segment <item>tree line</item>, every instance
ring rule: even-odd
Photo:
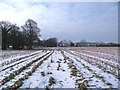
[[[36,47],[38,48],[39,46],[44,47],[57,47],[55,46],[63,47],[70,46],[68,47],[79,46],[120,46],[119,44],[109,43],[99,43],[85,42],[81,41],[83,42],[74,43],[71,41],[70,40],[68,41],[65,40],[58,42],[57,38],[54,37],[50,38],[46,39],[48,40],[40,40],[40,35],[41,37],[40,33],[41,29],[38,26],[37,22],[31,19],[28,19],[25,23],[24,25],[20,26],[19,26],[16,24],[12,24],[11,22],[7,21],[0,21],[0,46],[2,50],[12,49],[16,50],[25,49],[34,49]]]
[[[16,24],[12,24],[11,22],[7,21],[0,21],[0,35],[2,35],[0,39],[2,42],[1,49],[4,50],[8,49],[9,48],[16,50],[27,48],[25,49],[33,49],[33,47],[43,46],[50,47],[48,46],[54,47],[52,46],[57,46],[57,39],[55,38],[50,38],[46,40],[41,41],[40,38],[40,33],[41,29],[38,26],[37,22],[31,19],[28,19],[23,26],[20,27]]]

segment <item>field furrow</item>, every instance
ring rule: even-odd
[[[87,88],[91,88],[89,89],[96,88],[118,88],[119,80],[120,76],[118,72],[118,64],[115,59],[116,55],[109,52],[101,51],[101,54],[99,50],[87,50],[81,51],[84,49],[78,50],[72,49],[68,48],[68,49],[63,48],[63,49],[56,48],[56,49],[51,48],[49,49],[33,51],[32,53],[24,55],[14,57],[14,58],[5,59],[3,63],[3,59],[2,61],[2,65],[4,62],[6,63],[1,67],[0,78],[0,89],[6,89],[8,90],[21,88],[19,89],[26,88],[43,88],[47,89],[54,88],[79,88],[83,90]],[[10,63],[7,63],[5,62],[9,62]],[[111,57],[110,59],[108,58]]]

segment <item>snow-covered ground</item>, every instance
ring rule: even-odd
[[[23,55],[32,53],[33,52],[35,51],[33,50],[1,50],[0,52],[0,56],[2,59],[0,60],[4,60],[8,58],[14,58],[14,57]]]
[[[93,65],[92,65],[84,60],[81,59],[71,54],[65,52],[67,56],[69,56],[70,59],[73,60],[73,61],[79,70],[79,71],[83,73],[83,77],[89,81],[88,86],[91,88],[108,88],[112,87],[113,88],[117,88],[118,86],[118,80],[114,75],[110,74],[109,74],[105,72],[101,69],[100,69],[97,67]]]
[[[0,76],[0,89],[7,88],[9,89],[14,88],[82,88],[80,89],[89,88],[118,88],[118,82],[120,82],[117,78],[116,74],[113,74],[109,71],[110,72],[106,72],[109,70],[102,70],[104,69],[99,67],[98,66],[88,62],[86,59],[88,56],[91,57],[93,57],[94,52],[90,51],[86,51],[89,52],[93,52],[90,55],[82,52],[77,52],[70,50],[60,50],[56,49],[58,50],[46,50],[40,51],[42,50],[37,51],[33,51],[28,53],[20,54],[18,54],[14,57],[10,57],[5,59],[0,62],[1,65],[2,65],[0,68],[1,69]],[[107,61],[116,65],[118,63],[111,60],[108,60],[104,58],[102,58],[99,60]],[[82,54],[85,58],[81,58],[80,54],[81,56]],[[1,63],[5,63],[3,62],[10,62],[8,63],[2,64]],[[94,57],[99,59],[99,57],[95,56]],[[103,55],[103,52],[102,54],[99,55]],[[101,52],[96,52],[99,53]],[[107,55],[109,54],[104,54]]]
[[[70,76],[70,69],[68,67],[67,63],[64,63],[65,61],[63,56],[60,51],[58,52],[59,51],[55,51],[47,60],[43,62],[43,63],[35,72],[35,73],[26,80],[24,81],[22,87],[20,88],[43,88],[47,87],[56,88],[75,88],[75,83],[74,78],[73,80]],[[55,82],[54,83],[50,83],[50,79],[53,78]],[[41,75],[42,71],[45,75]]]

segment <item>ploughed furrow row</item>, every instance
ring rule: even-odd
[[[85,61],[93,65],[97,66],[97,68],[102,69],[104,72],[109,73],[113,75],[114,75],[117,79],[119,74],[118,71],[119,68],[118,63],[113,62],[109,60],[104,59],[93,56],[81,53],[77,53],[71,52],[69,53],[76,55],[74,56],[78,56]]]
[[[74,77],[74,75],[72,79],[71,70],[71,68],[69,68],[67,63],[70,62],[66,60],[68,59],[62,55],[61,51],[57,50],[55,50],[53,54],[46,60],[41,64],[43,65],[40,65],[32,75],[33,76],[31,76],[27,79],[23,81],[23,85],[20,87],[21,89],[24,88],[43,88],[47,89],[56,88],[75,88],[75,84],[74,80],[73,78],[76,78]],[[34,82],[33,80],[34,78]]]
[[[70,53],[66,52],[63,53],[68,57],[69,57],[69,58],[79,71],[81,73],[82,73],[84,79],[83,79],[86,83],[87,81],[87,87],[90,88],[117,88],[118,86],[118,79],[113,75],[105,72],[101,69],[97,68],[99,67],[94,66],[83,59],[81,59],[78,57]],[[81,82],[80,80],[76,82]]]
[[[42,53],[42,51],[38,51],[33,53],[32,52],[29,56],[28,54],[23,56],[18,57],[9,59],[4,61],[0,63],[0,67],[1,71],[3,71],[13,66],[25,61],[26,60],[31,58],[38,54]]]
[[[16,71],[21,69],[23,67],[24,69],[24,65],[26,65],[34,60],[35,57],[36,59],[38,55],[39,56],[42,56],[42,53],[38,53],[40,54],[34,55],[34,57],[33,59],[33,56],[29,58],[24,59],[21,61],[24,61],[18,64],[14,65],[13,65],[9,68],[5,69],[7,70],[1,71],[0,76],[0,80],[2,85],[3,84],[8,81],[10,79],[7,78],[11,77],[12,78],[14,76],[13,73],[18,73]],[[43,54],[44,56],[44,53]],[[6,81],[6,80],[7,80],[7,81]]]
[[[23,80],[27,79],[31,74],[32,76],[33,71],[34,73],[36,69],[49,57],[53,52],[49,52],[47,53],[41,57],[40,57],[35,60],[34,59],[34,63],[33,61],[29,66],[25,66],[26,68],[21,71],[23,72],[21,72],[8,82],[1,86],[0,89],[4,89],[4,88],[9,90],[10,89],[16,89],[20,87],[21,85],[22,87],[22,84]]]
[[[65,62],[67,62],[68,68],[69,66],[70,72],[71,72],[70,77],[72,77],[75,82],[75,88],[80,88],[82,90],[86,90],[87,86],[87,83],[83,76],[83,75],[76,66],[75,64],[74,66],[74,62],[71,60],[70,59],[70,58],[66,56],[66,54],[62,51],[60,52],[63,54]]]
[[[1,71],[0,76],[0,83],[1,81],[0,86],[2,86],[3,85],[12,79],[17,75],[18,75],[24,70],[28,67],[32,65],[32,64],[36,62],[47,55],[48,53],[49,55],[50,51],[47,51],[47,52],[36,56],[36,57],[29,59],[26,61],[16,65],[10,68],[5,71]]]

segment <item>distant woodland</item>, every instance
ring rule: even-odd
[[[17,50],[30,49],[30,50],[33,49],[41,47],[58,47],[56,46],[63,47],[72,47],[76,46],[74,47],[87,46],[118,46],[118,44],[114,43],[105,43],[91,42],[87,42],[84,40],[83,40],[80,42],[75,43],[70,40],[69,41],[65,40],[58,42],[57,38],[53,37],[49,38],[46,40],[40,40],[40,36],[41,36],[40,32],[41,30],[38,26],[37,22],[31,19],[28,19],[25,23],[24,25],[20,26],[19,26],[16,24],[12,24],[11,22],[7,21],[0,21],[0,37],[1,35],[0,41],[1,45],[0,45],[2,50],[13,49],[13,50]]]
[[[17,24],[13,24],[8,21],[1,21],[0,24],[0,31],[2,38],[1,36],[2,40],[1,39],[2,43],[1,48],[3,50],[5,50],[9,48],[17,50],[22,49],[33,49],[33,47],[37,47],[41,45],[47,47],[47,46],[50,47],[56,47],[57,45],[57,39],[55,38],[50,38],[46,40],[41,41],[40,38],[40,33],[41,29],[38,26],[36,21],[29,19],[28,19],[23,26],[20,26],[22,27],[15,25]]]

